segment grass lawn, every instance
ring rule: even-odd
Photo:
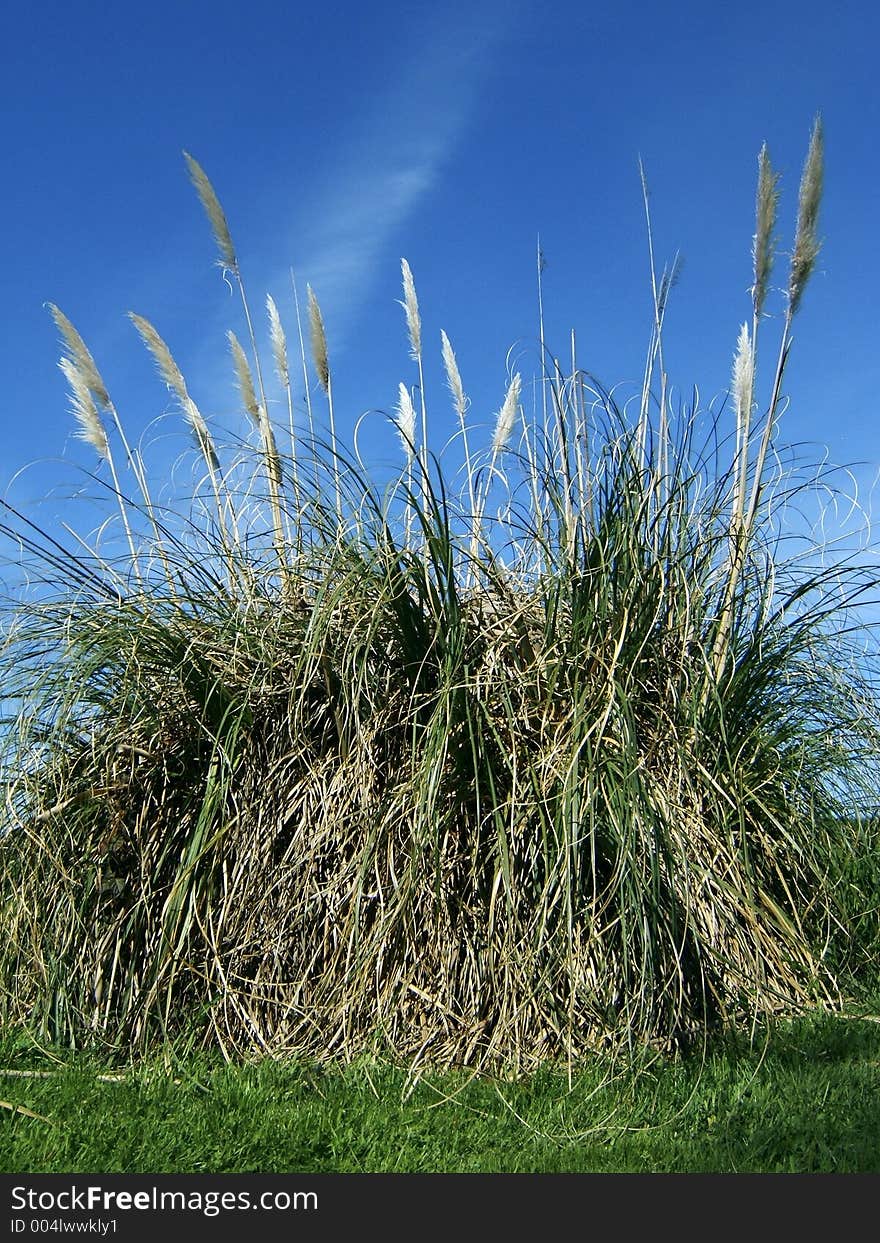
[[[7,1039],[2,1046],[0,1168],[5,1172],[203,1173],[360,1172],[879,1172],[880,1164],[880,1023],[875,1005],[850,1018],[821,1015],[780,1025],[754,1049],[730,1044],[707,1055],[657,1063],[636,1080],[599,1059],[577,1071],[570,1088],[565,1075],[545,1070],[519,1083],[445,1072],[414,1078],[404,1069],[366,1063],[343,1070],[290,1061],[231,1066],[202,1056],[169,1056],[109,1069],[85,1054],[29,1052]]]

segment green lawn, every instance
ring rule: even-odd
[[[188,1054],[112,1069],[83,1054],[39,1054],[9,1040],[3,1042],[0,1083],[0,1168],[5,1172],[264,1172],[747,1172],[880,1171],[880,1024],[876,1004],[856,1018],[818,1016],[779,1026],[759,1048],[727,1046],[706,1056],[659,1062],[636,1081],[597,1059],[572,1078],[548,1070],[517,1083],[459,1074],[426,1074],[415,1080],[403,1069],[366,1064],[341,1070],[300,1063],[269,1062],[233,1066]]]

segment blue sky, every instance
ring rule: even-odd
[[[791,246],[799,177],[813,118],[821,110],[826,134],[826,189],[820,223],[824,246],[795,328],[782,439],[827,445],[832,461],[855,462],[864,488],[880,468],[880,320],[878,11],[870,4],[823,4],[579,4],[509,0],[311,5],[158,0],[149,6],[41,3],[8,11],[0,94],[6,187],[1,201],[4,404],[0,489],[28,512],[52,488],[51,515],[71,517],[64,496],[94,459],[88,446],[73,438],[56,332],[43,303],[57,302],[88,342],[133,439],[172,404],[125,313],[133,309],[151,320],[168,342],[205,416],[244,430],[226,344],[225,329],[241,330],[239,307],[222,280],[209,230],[184,168],[183,148],[202,162],[224,205],[255,311],[272,292],[291,338],[296,335],[287,269],[314,285],[326,320],[342,436],[367,409],[392,409],[399,380],[415,383],[400,305],[400,257],[407,257],[415,274],[429,359],[427,386],[435,449],[454,428],[439,361],[440,328],[453,340],[475,424],[490,426],[504,395],[511,346],[525,379],[538,368],[534,253],[539,232],[547,260],[544,291],[548,341],[563,358],[574,327],[580,363],[609,384],[640,381],[652,311],[638,157],[646,164],[659,265],[681,250],[685,265],[667,316],[666,362],[673,383],[708,400],[726,389],[739,324],[748,317],[756,158],[763,140],[782,179],[779,244]],[[153,460],[160,471],[187,442],[177,420],[164,420]],[[374,420],[371,449],[393,458],[397,441]],[[764,384],[775,332],[773,321],[764,328]]]

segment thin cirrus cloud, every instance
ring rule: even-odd
[[[332,164],[303,203],[289,246],[299,258],[295,263],[297,280],[312,284],[327,320],[334,328],[335,346],[339,348],[393,240],[436,185],[473,118],[507,36],[511,33],[516,9],[513,5],[491,17],[485,10],[468,31],[453,43],[443,38],[435,18],[426,18],[412,45],[420,51],[404,59],[405,67],[380,94],[353,133],[343,136],[341,148],[337,145]]]
[[[300,248],[304,256],[303,273],[318,295],[322,306],[341,333],[364,298],[386,247],[434,184],[442,159],[438,154],[407,165],[403,162],[356,177],[357,195],[354,204],[346,195],[322,212],[320,227],[300,242]]]
[[[272,293],[287,324],[292,310],[290,270],[294,270],[301,312],[305,312],[305,285],[310,284],[318,298],[335,360],[343,354],[371,288],[389,262],[395,268],[403,251],[397,242],[406,225],[439,182],[474,120],[506,43],[515,30],[521,7],[509,0],[506,8],[484,5],[467,30],[462,23],[453,42],[435,14],[423,13],[407,39],[411,54],[403,56],[368,105],[351,124],[328,130],[324,165],[313,169],[307,183],[298,180],[293,194],[278,194],[278,200],[297,204],[286,235],[276,239],[261,263],[250,262],[249,296],[260,290]],[[231,412],[229,377],[216,374],[215,334],[199,351],[198,367],[208,408]]]

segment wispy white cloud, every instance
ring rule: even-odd
[[[370,172],[362,168],[352,183],[346,175],[339,183],[356,184],[356,193],[330,193],[326,208],[316,214],[320,221],[299,244],[303,256],[302,274],[320,294],[321,305],[339,322],[344,307],[350,315],[364,295],[383,249],[428,192],[436,179],[440,157],[390,164]]]
[[[402,58],[403,67],[389,66],[388,83],[347,134],[340,134],[326,169],[320,170],[301,204],[291,237],[291,251],[297,255],[297,280],[308,281],[317,293],[325,316],[333,326],[334,344],[338,348],[378,272],[388,246],[436,184],[471,121],[511,25],[514,7],[489,6],[469,20],[460,20],[452,31],[444,28],[443,15],[423,15],[410,32],[411,52]]]
[[[384,86],[369,97],[358,115],[328,131],[324,164],[310,167],[308,178],[288,187],[272,187],[277,199],[292,205],[286,237],[273,236],[271,253],[260,258],[251,245],[247,267],[248,295],[259,289],[272,292],[288,325],[291,307],[290,267],[295,271],[301,310],[305,308],[305,283],[315,290],[327,328],[334,360],[340,360],[375,280],[400,257],[392,245],[437,184],[472,124],[506,43],[521,15],[518,0],[484,0],[481,7],[450,26],[444,15],[423,10],[413,21],[394,62],[384,67]],[[218,414],[236,411],[230,372],[216,369],[218,329],[205,335],[196,364],[206,408]],[[266,374],[271,400],[278,400],[273,378]],[[222,315],[234,312],[237,299],[230,297]],[[257,325],[258,336],[266,325]]]

